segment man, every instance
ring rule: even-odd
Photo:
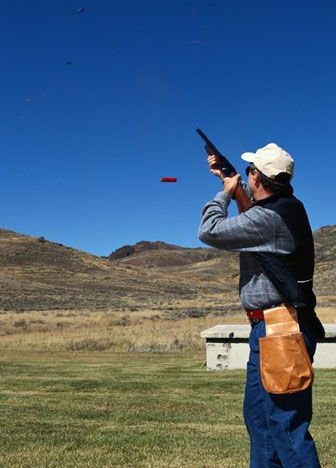
[[[198,237],[205,243],[213,247],[240,252],[240,282],[239,289],[242,305],[246,309],[251,325],[251,331],[249,340],[250,352],[248,363],[244,403],[244,418],[250,437],[250,467],[255,468],[277,467],[292,468],[320,468],[316,447],[308,429],[312,416],[312,388],[292,394],[278,395],[267,393],[262,386],[259,373],[259,338],[265,336],[265,326],[263,310],[285,303],[286,299],[257,256],[267,256],[271,269],[288,272],[279,284],[292,280],[300,292],[296,306],[300,328],[303,333],[309,354],[312,360],[315,350],[317,337],[323,336],[323,328],[314,311],[316,300],[312,288],[314,265],[314,249],[312,233],[303,204],[293,196],[293,189],[290,183],[294,170],[294,161],[287,152],[273,142],[253,153],[244,153],[241,158],[250,164],[247,168],[248,184],[245,189],[254,202],[249,210],[234,217],[228,217],[228,208],[241,176],[226,177],[216,168],[217,156],[211,155],[207,158],[211,172],[223,180],[223,190],[215,196],[214,200],[204,206]]]

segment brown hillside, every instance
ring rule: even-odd
[[[223,285],[225,275],[211,287],[201,272],[208,268],[212,271],[216,271],[216,267],[207,266],[207,262],[196,263],[194,271],[187,268],[185,272],[171,266],[169,271],[139,266],[129,265],[94,256],[41,238],[27,236],[2,229],[0,233],[0,310],[17,310],[87,309],[94,310],[98,309],[133,310],[144,307],[157,310],[164,306],[170,307],[178,301],[185,301],[185,309],[196,307],[208,297],[212,303],[211,295],[235,287],[230,278],[231,286]]]
[[[237,290],[238,280],[238,254],[219,251],[215,249],[199,248],[195,249],[173,246],[160,242],[141,242],[133,246],[132,253],[113,261],[108,258],[102,258],[39,238],[22,235],[0,228],[0,310],[15,310],[89,309],[135,310],[145,308],[154,310],[169,311],[171,316],[183,313],[190,316],[195,316],[211,312],[218,314],[240,308]],[[316,268],[315,289],[319,297],[320,303],[328,305],[335,303],[335,226],[322,228],[315,233],[317,262]]]
[[[336,299],[336,292],[335,288],[336,280],[336,270],[335,266],[336,260],[336,226],[326,226],[321,228],[314,233],[315,249],[316,263],[314,283],[316,293],[319,297],[321,303],[328,305],[334,304]]]

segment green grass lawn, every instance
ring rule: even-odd
[[[244,386],[244,371],[208,372],[201,370],[203,355],[195,356],[159,354],[58,353],[50,352],[16,352],[4,351],[0,358],[0,388],[1,408],[0,467],[7,467],[226,467],[248,467],[248,440],[242,416],[242,402]],[[314,419],[311,429],[317,443],[323,468],[336,466],[335,428],[336,370],[318,370],[316,374],[314,389]]]

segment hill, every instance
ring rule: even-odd
[[[135,310],[141,308],[158,309],[168,307],[181,300],[187,308],[185,300],[193,308],[202,297],[210,296],[208,281],[206,281],[207,269],[212,272],[221,271],[220,259],[213,259],[213,265],[207,262],[193,263],[194,267],[181,270],[176,266],[160,269],[134,265],[129,265],[124,262],[114,262],[106,258],[99,257],[40,238],[28,236],[3,229],[0,229],[0,310],[12,310],[16,311],[29,310],[80,309],[94,310],[98,309]],[[222,285],[224,276],[212,288],[215,294],[229,288]],[[204,258],[208,257],[207,249],[204,249]]]
[[[237,287],[238,283],[238,255],[207,248],[187,248],[166,244],[162,242],[140,242],[132,246],[124,246],[107,257],[102,258],[40,238],[23,235],[0,228],[0,310],[11,310],[15,311],[30,310],[80,309],[94,310],[101,309],[126,310],[132,311],[144,308],[153,310],[170,311],[171,317],[182,315],[197,316],[211,312],[216,314],[240,309]],[[334,305],[336,301],[334,290],[335,278],[335,249],[336,225],[322,228],[314,233],[316,245],[316,266],[315,289],[321,305]]]
[[[142,241],[132,246],[126,245],[111,253],[107,258],[112,261],[120,260],[120,263],[127,265],[133,265],[147,267],[165,267],[184,266],[229,255],[217,249],[193,248],[187,248],[169,244],[158,241],[154,242]],[[236,259],[236,255],[229,254],[230,259]]]
[[[335,289],[336,279],[336,271],[335,267],[336,259],[336,226],[326,226],[321,228],[314,233],[315,252],[316,262],[314,282],[316,292],[320,300],[320,303],[334,305],[336,301],[336,293]]]

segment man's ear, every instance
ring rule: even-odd
[[[260,175],[258,171],[256,169],[252,175],[254,182],[256,187],[259,187],[261,183],[260,180]]]

